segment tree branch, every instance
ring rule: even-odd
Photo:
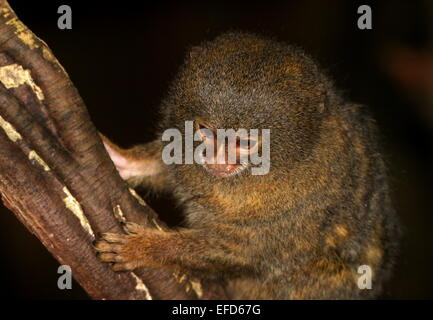
[[[5,204],[31,232],[35,234],[60,263],[70,265],[73,276],[93,299],[226,299],[220,285],[192,279],[163,269],[143,269],[125,273],[114,273],[108,264],[100,262],[92,245],[93,240],[102,232],[123,232],[120,222],[124,219],[156,228],[167,228],[156,215],[132,189],[121,179],[105,151],[97,131],[91,121],[85,106],[77,90],[71,82],[66,72],[43,41],[37,38],[18,18],[5,0],[0,0],[0,191]]]

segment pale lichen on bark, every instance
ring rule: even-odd
[[[33,91],[37,97],[40,101],[44,100],[44,95],[40,87],[36,85],[31,75],[30,70],[25,70],[21,65],[15,64],[0,67],[0,80],[4,86],[8,89],[12,88],[16,88],[26,83]]]
[[[149,300],[153,300],[152,296],[151,296],[149,291],[148,289],[140,278],[133,272],[131,272],[131,274],[135,280],[136,281],[136,285],[135,289],[140,291],[144,291],[146,295],[146,299]]]
[[[63,191],[67,196],[67,197],[63,199],[64,202],[67,208],[79,219],[80,223],[85,230],[95,239],[95,235],[90,225],[88,220],[85,215],[79,202],[74,198],[66,186],[65,188],[64,186]]]
[[[29,152],[29,160],[33,160],[37,162],[39,165],[43,167],[45,171],[50,171],[50,169],[49,167],[43,159],[38,155],[36,151],[33,150]]]
[[[122,223],[126,223],[126,219],[120,206],[121,205],[116,205],[113,210],[114,211],[114,215],[117,220]]]
[[[181,273],[177,271],[172,273],[173,276],[179,284],[187,283],[185,285],[185,290],[187,293],[192,290],[193,290],[199,299],[203,296],[203,291],[202,286],[200,281],[196,279],[193,280],[188,278],[189,277],[185,274]]]
[[[4,131],[8,137],[12,142],[15,142],[21,139],[22,139],[21,135],[17,132],[13,126],[2,117],[0,115],[0,126]]]
[[[190,280],[191,286],[193,290],[196,294],[199,299],[203,296],[203,292],[201,282],[199,281]]]
[[[133,195],[142,206],[147,206],[147,204],[145,202],[137,193],[133,188],[129,188],[130,193]]]
[[[7,8],[1,8],[1,15],[2,15],[6,18],[7,18],[11,15],[11,11]]]
[[[11,25],[16,28],[15,29],[14,33],[15,33],[17,37],[31,49],[35,49],[40,47],[39,46],[38,42],[34,39],[36,38],[31,31],[27,30],[29,29],[15,16],[15,18],[9,8],[2,8],[2,12],[1,12],[4,17],[7,18],[12,14],[13,18],[7,21],[5,25]]]

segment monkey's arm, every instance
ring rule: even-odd
[[[163,266],[215,273],[236,269],[240,271],[249,267],[249,259],[242,247],[220,236],[211,236],[208,229],[192,229],[166,232],[148,228],[132,223],[127,223],[125,227],[128,235],[108,233],[103,235],[102,240],[96,244],[96,248],[100,253],[100,258],[106,262],[114,262],[113,269],[117,271],[124,270],[131,270],[140,267],[159,267]]]
[[[112,142],[102,134],[100,134],[104,145],[109,155],[121,177],[134,187],[141,185],[159,191],[169,188],[166,177],[166,168],[161,157],[161,144],[160,140],[155,140],[146,144],[133,147],[129,149],[125,149],[121,148]]]

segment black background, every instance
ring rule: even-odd
[[[405,85],[395,76],[402,67],[391,63],[401,48],[430,54],[433,43],[433,7],[425,1],[368,1],[362,2],[342,0],[322,1],[307,0],[276,2],[200,2],[162,1],[153,3],[137,1],[66,1],[39,1],[9,0],[11,5],[21,19],[34,33],[45,41],[65,68],[86,103],[93,121],[98,129],[123,146],[150,140],[157,119],[155,111],[169,83],[190,47],[228,30],[241,30],[259,33],[301,46],[318,60],[348,99],[368,105],[378,122],[383,138],[383,144],[391,172],[395,204],[405,229],[400,259],[397,263],[395,273],[382,298],[433,298],[433,182],[433,122],[425,116],[425,110],[433,110],[433,100],[429,104],[420,98],[427,93],[422,84],[427,80],[416,78]],[[75,282],[72,290],[57,290],[57,263],[36,238],[21,225],[13,214],[0,205],[0,275],[1,295],[9,298],[54,299],[88,298],[85,292]],[[373,11],[373,30],[358,30],[357,25],[357,7],[362,4],[369,4]],[[58,30],[57,25],[57,7],[62,4],[70,4],[73,14],[73,30]],[[168,214],[170,208],[152,200],[158,211]]]

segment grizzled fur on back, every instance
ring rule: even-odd
[[[271,168],[269,174],[255,177],[247,170],[229,179],[219,179],[210,175],[198,164],[166,166],[175,194],[185,209],[187,227],[195,229],[209,229],[207,243],[222,238],[226,239],[227,265],[231,265],[230,272],[192,270],[201,276],[222,279],[231,298],[278,298],[351,298],[374,297],[379,294],[383,283],[388,277],[395,253],[398,228],[390,198],[386,168],[378,145],[375,124],[362,106],[344,100],[334,88],[333,84],[320,70],[316,63],[300,49],[255,35],[242,33],[228,33],[192,49],[162,104],[163,118],[160,129],[177,128],[183,132],[185,121],[200,118],[215,128],[271,129]],[[373,290],[358,289],[358,268],[361,264],[370,266],[373,272]]]

